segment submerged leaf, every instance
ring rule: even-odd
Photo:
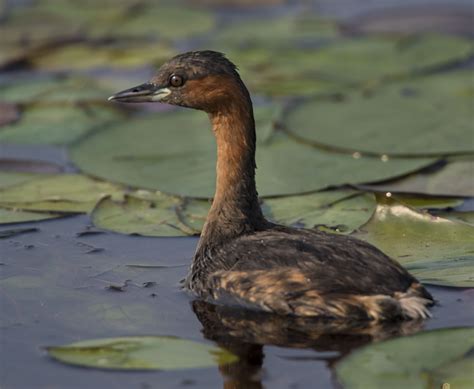
[[[389,388],[408,388],[415,389],[440,388],[447,383],[451,384],[453,388],[466,389],[472,387],[472,373],[473,363],[472,350],[474,346],[474,328],[451,328],[424,332],[411,336],[402,337],[370,345],[354,352],[336,365],[336,372],[340,382],[347,389],[359,389],[388,387]]]
[[[471,138],[474,130],[472,112],[472,99],[474,92],[474,73],[469,70],[427,77],[413,81],[404,81],[384,87],[369,94],[356,92],[337,102],[331,101],[311,100],[296,107],[285,118],[286,124],[291,132],[306,140],[347,150],[379,154],[442,155],[453,153],[474,152],[474,143],[466,141]]]
[[[113,181],[137,187],[156,190],[188,197],[210,198],[214,195],[215,177],[215,140],[209,129],[208,118],[203,113],[180,110],[132,120],[95,133],[72,146],[71,158],[84,172]],[[258,143],[257,150],[257,186],[261,196],[292,194],[309,192],[337,185],[349,183],[372,182],[407,173],[432,163],[433,159],[391,159],[385,162],[377,158],[362,158],[356,159],[349,155],[330,153],[297,143],[288,138],[285,134],[272,129],[269,134],[267,123],[274,121],[274,107],[264,107],[256,110],[257,132]]]
[[[409,266],[413,274],[425,282],[443,285],[458,286],[474,286],[471,267],[474,267],[474,227],[464,223],[459,223],[425,213],[420,213],[393,200],[385,199],[378,206],[373,218],[354,235],[359,238],[365,240],[374,245],[407,267]]]
[[[15,229],[0,230],[0,239],[10,238],[19,235],[26,233],[35,232],[39,230],[38,228],[13,228]]]
[[[78,342],[63,346],[47,347],[48,355],[62,362],[74,365],[103,369],[146,370],[169,370],[199,368],[203,368],[236,362],[238,357],[221,348],[187,340],[171,337],[147,336],[135,337],[110,338],[91,340]]]

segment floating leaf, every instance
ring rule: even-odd
[[[54,77],[41,75],[41,77],[22,78],[0,83],[0,99],[8,102],[21,103],[30,103],[34,102],[36,106],[40,105],[47,106],[58,106],[71,105],[72,103],[88,101],[103,101],[115,90],[103,87],[96,81],[88,78],[80,77]]]
[[[464,199],[445,197],[425,197],[405,195],[395,195],[394,198],[399,202],[405,205],[419,210],[432,209],[444,209],[457,207],[463,203]]]
[[[40,106],[36,107],[32,107],[24,111],[21,120],[11,125],[3,126],[0,130],[0,142],[35,144],[56,144],[58,145],[70,143],[94,128],[100,127],[117,118],[117,112],[109,108],[88,106],[87,108],[83,107],[65,106]]]
[[[474,212],[462,212],[450,211],[446,211],[444,212],[436,212],[436,216],[455,221],[469,224],[474,227]]]
[[[371,194],[355,194],[350,192],[340,191],[334,191],[330,192],[319,192],[312,194],[271,199],[264,200],[264,208],[269,218],[277,222],[287,225],[291,225],[308,228],[319,227],[325,227],[338,232],[349,233],[366,223],[371,217],[376,207],[375,197]]]
[[[440,388],[448,382],[455,389],[466,389],[472,387],[472,375],[473,363],[472,350],[474,346],[474,328],[453,328],[429,331],[410,336],[402,337],[368,346],[354,352],[336,365],[336,372],[340,382],[346,389],[379,388],[383,387],[420,389],[431,388]]]
[[[322,144],[344,149],[348,151],[368,152],[378,154],[443,155],[451,153],[474,152],[474,143],[465,141],[471,138],[474,130],[472,116],[472,99],[474,92],[474,74],[471,70],[427,77],[414,81],[404,81],[384,87],[369,94],[356,92],[337,102],[331,101],[311,100],[293,109],[286,117],[286,123],[291,132],[304,139]]]
[[[71,150],[71,157],[80,169],[92,175],[136,187],[158,190],[188,197],[210,198],[214,195],[215,177],[215,140],[209,129],[208,117],[200,112],[179,110],[129,121],[95,133],[74,145]],[[337,154],[321,151],[309,146],[299,144],[289,139],[285,134],[278,132],[269,137],[265,124],[274,119],[274,108],[256,109],[257,129],[259,142],[257,148],[257,184],[259,192],[262,196],[293,194],[313,191],[339,184],[377,181],[404,174],[432,163],[432,159],[391,159],[385,162],[377,158],[364,158],[354,159],[351,155]],[[265,133],[260,137],[262,129]]]
[[[367,190],[400,193],[419,193],[433,195],[460,196],[469,197],[474,196],[474,180],[470,179],[474,171],[474,159],[467,159],[451,161],[445,166],[435,171],[420,172],[398,180],[378,185],[368,185],[363,187]]]
[[[52,40],[65,39],[76,36],[80,31],[80,23],[72,19],[66,20],[63,17],[47,12],[36,10],[30,7],[12,7],[6,19],[0,25],[0,47],[8,45],[21,45],[43,44]]]
[[[98,201],[105,196],[112,195],[116,198],[121,198],[124,189],[112,184],[95,180],[79,174],[62,174],[60,175],[45,175],[8,188],[0,191],[0,205],[6,208],[37,211],[75,212],[90,212]]]
[[[238,358],[226,350],[213,346],[173,337],[144,336],[140,337],[107,338],[78,342],[63,346],[47,348],[48,354],[59,361],[70,364],[102,369],[149,370],[169,370],[212,367],[212,366],[236,362]]]
[[[418,35],[395,39],[376,37],[366,37],[343,40],[337,44],[331,45],[319,51],[313,69],[323,74],[342,80],[357,82],[379,79],[383,77],[408,74],[456,60],[467,58],[473,51],[473,44],[469,39],[459,38],[451,36],[434,34],[432,35]]]
[[[147,65],[159,64],[176,54],[169,47],[159,43],[147,44],[133,42],[133,44],[119,44],[95,45],[86,43],[82,43],[65,46],[56,50],[52,50],[34,59],[33,63],[38,69],[59,70],[78,70],[92,68],[126,68],[135,67]]]
[[[464,223],[459,223],[425,213],[421,213],[389,199],[385,199],[379,204],[375,213],[371,220],[354,235],[371,243],[404,265],[412,269],[412,273],[423,281],[442,285],[447,284],[453,286],[453,277],[457,280],[454,284],[458,286],[474,286],[471,267],[474,267],[474,227]],[[429,277],[425,278],[423,272],[430,272]],[[443,274],[449,274],[449,279],[444,279]]]
[[[124,200],[120,202],[116,202],[109,198],[105,198],[98,203],[92,214],[93,223],[98,227],[126,234],[133,234],[153,236],[181,236],[192,235],[193,231],[179,220],[176,213],[176,208],[180,203],[180,199],[175,197],[162,194],[156,194],[153,200],[140,199],[132,196],[126,196]]]
[[[33,179],[37,177],[37,174],[19,172],[1,171],[0,169],[0,189],[19,184]],[[1,198],[0,196],[0,200],[1,202]]]
[[[89,27],[88,34],[95,36],[105,36],[112,35],[126,37],[163,38],[177,40],[192,37],[209,31],[214,27],[216,22],[213,14],[203,10],[199,10],[188,7],[161,4],[157,5],[151,3],[138,8],[133,12],[113,23],[94,24]]]
[[[428,69],[465,58],[474,52],[472,42],[468,39],[439,35],[424,35],[396,39],[377,37],[367,37],[342,40],[322,48],[287,49],[284,56],[280,50],[263,47],[254,47],[243,49],[226,49],[230,59],[237,63],[242,71],[242,77],[254,91],[278,95],[286,94],[299,95],[334,92],[339,92],[350,87],[377,81],[390,77],[408,76]],[[347,127],[347,121],[344,121],[343,129]],[[308,122],[312,124],[316,115]]]
[[[474,286],[474,256],[468,255],[465,257],[461,257],[454,259],[448,261],[444,259],[438,260],[415,261],[414,263],[406,263],[404,267],[425,283],[430,284],[454,287],[464,287],[468,288]]]
[[[13,209],[8,209],[0,207],[0,224],[19,223],[24,222],[45,220],[64,216],[64,214],[58,214],[43,212],[31,212]]]
[[[303,44],[308,41],[315,42],[330,38],[334,38],[339,34],[335,23],[308,14],[306,15],[295,15],[272,18],[258,19],[252,19],[236,22],[226,25],[222,31],[215,37],[216,44],[227,49],[232,46],[245,48],[262,46],[266,48],[273,47],[292,47],[298,44]]]
[[[93,222],[98,227],[122,233],[150,236],[182,236],[199,234],[205,222],[211,203],[205,200],[183,199],[159,193],[139,191],[127,196],[123,202],[115,202],[109,199],[103,199],[97,206],[92,215]],[[336,191],[264,200],[263,211],[266,217],[278,223],[308,228],[321,227],[343,233],[349,233],[368,221],[374,211],[376,204],[374,196],[369,194],[365,195],[343,191]]]

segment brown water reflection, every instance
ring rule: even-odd
[[[372,342],[384,340],[396,336],[413,334],[423,329],[424,321],[407,321],[395,323],[381,323],[341,322],[311,318],[280,316],[267,313],[250,311],[212,304],[197,300],[192,303],[193,310],[203,327],[202,332],[204,337],[227,349],[239,357],[239,362],[218,366],[223,378],[223,387],[227,389],[256,389],[265,387],[262,383],[265,354],[264,345],[274,345],[280,347],[304,349],[311,349],[322,354],[311,357],[312,360],[324,361],[329,368],[354,349]]]

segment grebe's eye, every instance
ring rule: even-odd
[[[184,83],[184,78],[178,75],[172,75],[169,80],[170,85],[174,87],[179,87],[183,85]]]

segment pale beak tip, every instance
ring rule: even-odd
[[[111,95],[113,96],[108,97],[108,99],[106,100],[111,101],[115,100],[115,95]]]

